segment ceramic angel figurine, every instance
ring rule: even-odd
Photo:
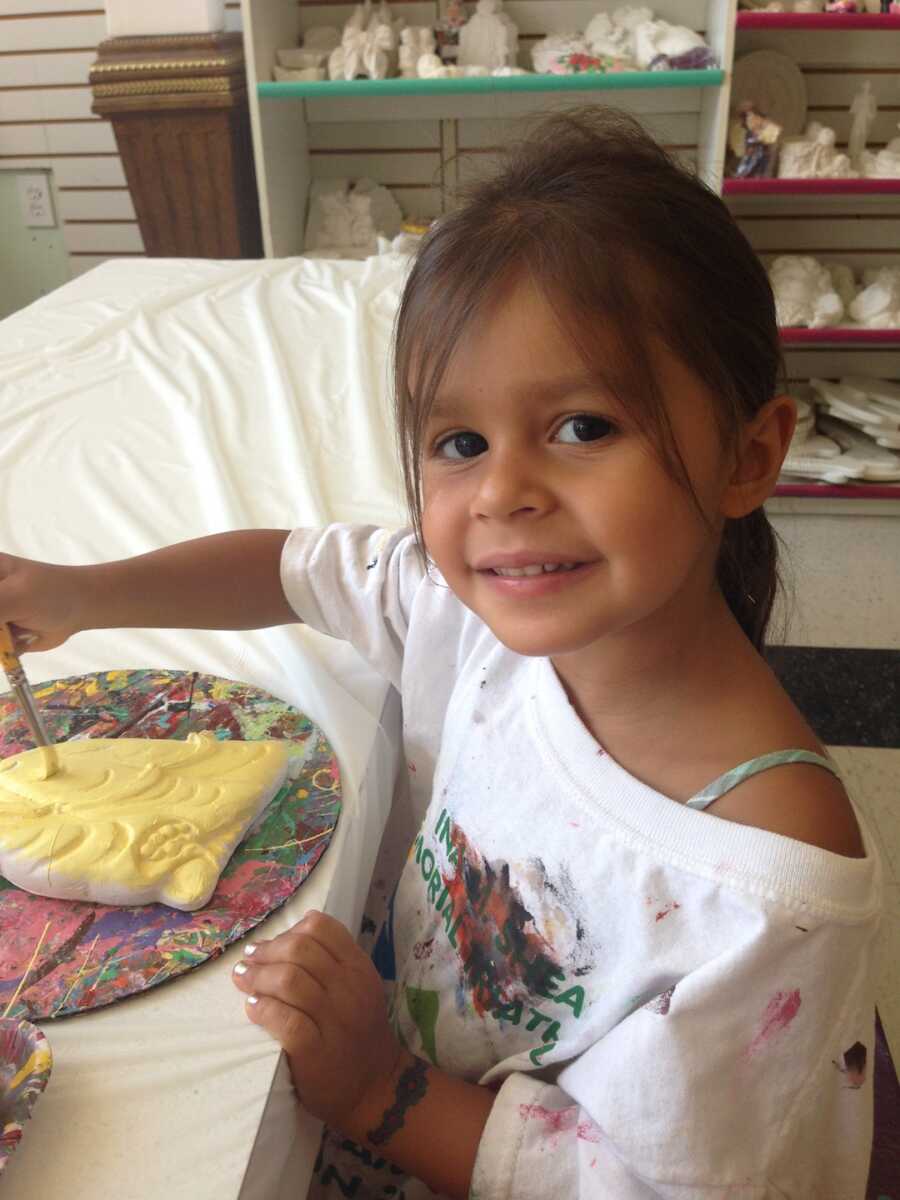
[[[850,107],[850,112],[853,118],[848,141],[848,155],[854,167],[861,168],[864,158],[869,133],[878,111],[877,103],[870,83],[867,79],[855,95]]]
[[[460,31],[458,63],[462,66],[484,66],[490,70],[498,67],[515,65],[518,47],[518,28],[502,10],[502,0],[478,0],[475,13]]]
[[[385,79],[394,73],[397,61],[397,46],[396,35],[392,26],[373,19],[365,33],[365,38],[362,55],[362,63],[365,74],[372,79]]]
[[[407,78],[413,78],[417,76],[417,64],[422,55],[433,55],[436,47],[435,35],[431,27],[423,26],[408,26],[400,33],[399,60],[399,67],[401,76]]]
[[[328,57],[329,78],[351,80],[361,75],[376,79],[384,79],[395,71],[397,56],[397,32],[388,7],[384,0],[374,14],[369,0],[365,4],[358,6],[344,28],[340,44]]]
[[[366,5],[358,5],[344,27],[340,43],[330,54],[328,60],[328,70],[329,78],[351,80],[364,73],[363,61],[363,53],[365,46],[365,32],[371,16],[371,7],[370,0],[366,0]]]

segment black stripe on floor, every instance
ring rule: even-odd
[[[766,657],[782,684],[823,742],[828,745],[880,748],[900,748],[900,650],[780,646],[767,648]]]

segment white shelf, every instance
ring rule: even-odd
[[[403,80],[302,83],[273,83],[270,78],[276,50],[299,44],[303,22],[321,23],[326,19],[324,6],[305,13],[294,0],[241,0],[253,136],[265,252],[269,258],[302,253],[308,190],[317,173],[340,171],[339,157],[310,156],[309,126],[371,126],[384,138],[384,125],[441,123],[434,153],[435,192],[440,192],[440,206],[448,204],[460,170],[455,158],[460,123],[467,120],[507,121],[537,112],[593,102],[614,105],[652,121],[678,122],[678,147],[687,146],[702,178],[717,190],[721,185],[727,129],[730,69],[733,56],[736,0],[655,0],[657,16],[702,30],[723,68],[705,71],[641,72],[551,77],[538,75],[456,80]],[[508,0],[506,9],[521,31],[525,48],[540,34],[583,28],[597,12],[597,0]],[[440,0],[432,4],[406,4],[402,13],[411,24],[437,19]],[[327,18],[340,25],[351,9],[343,6]],[[402,180],[389,180],[395,191],[402,191]],[[353,150],[362,152],[365,134]]]

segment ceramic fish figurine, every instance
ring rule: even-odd
[[[158,901],[186,911],[200,907],[209,899],[225,865],[246,832],[283,785],[289,762],[284,741],[218,741],[212,734],[191,734],[185,742],[135,738],[85,739],[59,744],[59,771],[43,780],[36,750],[25,751],[0,761],[0,872],[12,883],[38,895],[118,905],[137,905]]]

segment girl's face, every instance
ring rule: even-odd
[[[525,655],[554,656],[583,652],[611,636],[651,627],[664,634],[669,623],[693,619],[714,594],[714,568],[721,528],[719,505],[731,473],[715,424],[711,398],[690,371],[671,355],[661,355],[657,368],[673,430],[706,521],[689,492],[671,477],[648,438],[609,393],[597,389],[540,291],[525,282],[504,293],[460,344],[440,389],[427,425],[423,451],[423,533],[429,553],[451,588],[510,649]]]

